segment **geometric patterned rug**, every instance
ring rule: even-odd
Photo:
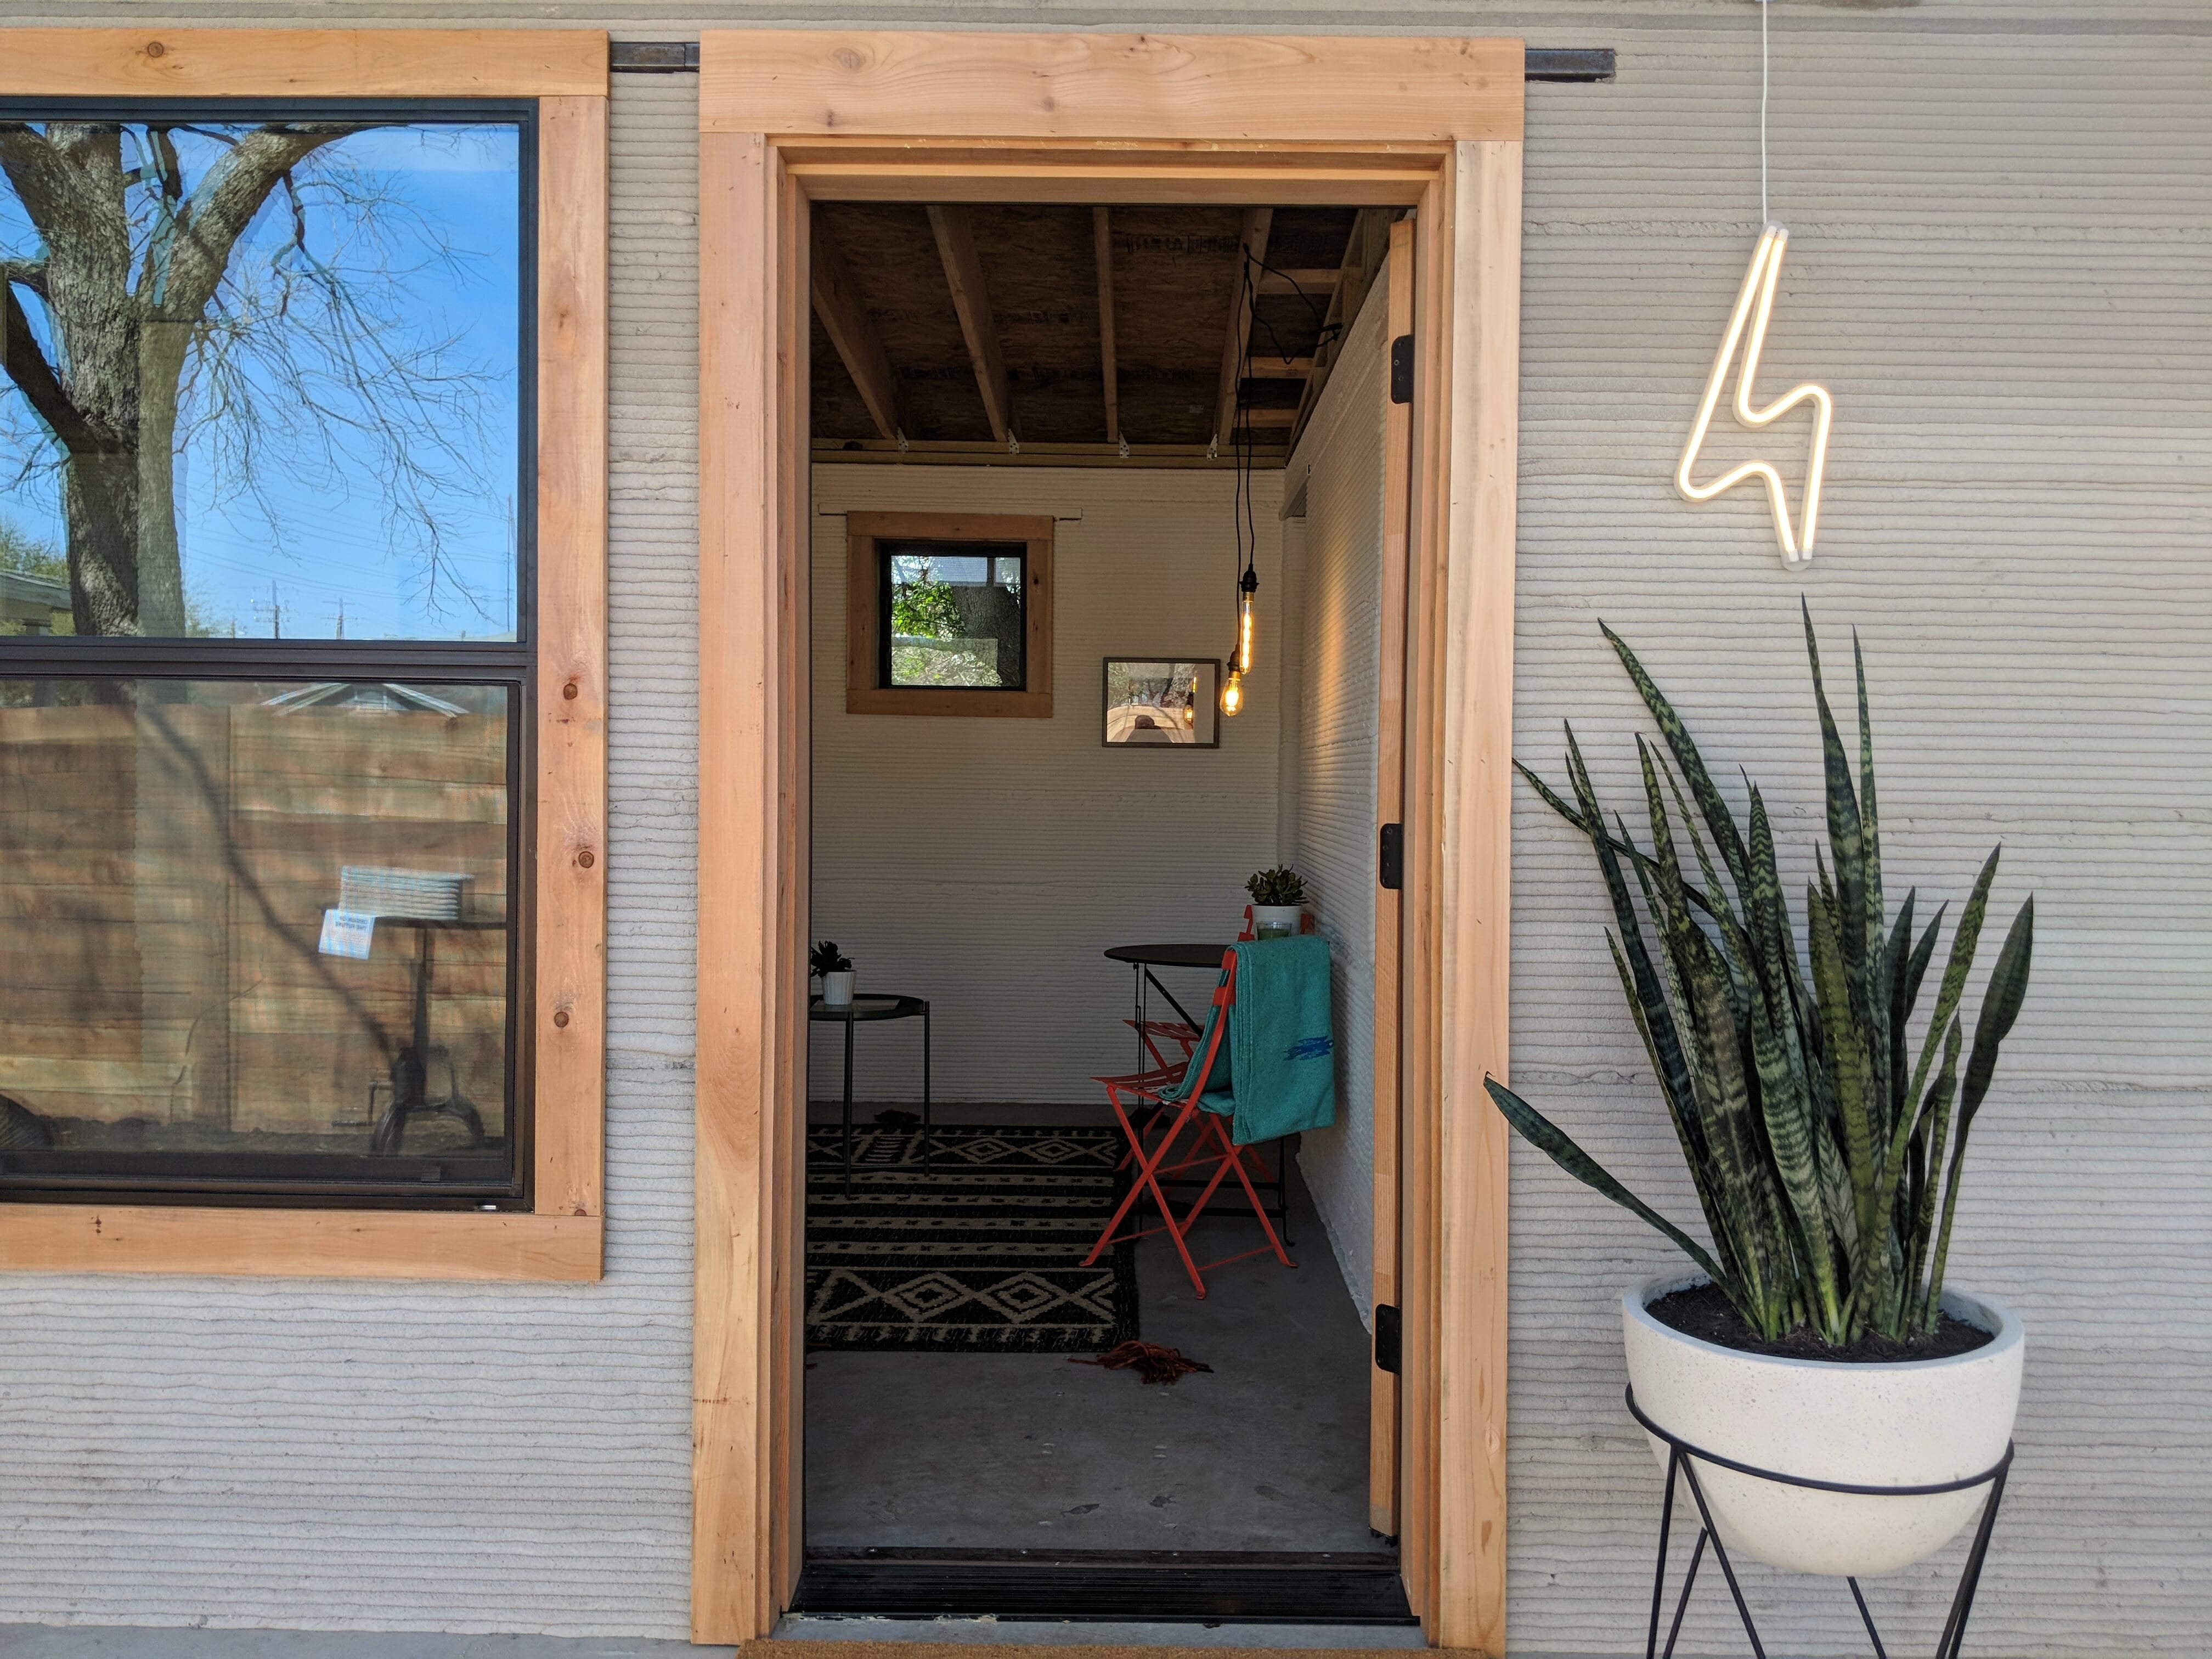
[[[809,1127],[805,1340],[810,1348],[1046,1354],[1098,1352],[1139,1335],[1134,1244],[1124,1243],[1091,1268],[1080,1266],[1120,1199],[1121,1136],[1112,1128],[939,1126],[931,1135],[931,1172],[924,1173],[920,1128],[855,1124],[852,1195],[844,1194],[840,1127]]]

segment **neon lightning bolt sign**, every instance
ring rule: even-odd
[[[1769,223],[1756,246],[1675,473],[1675,488],[1685,501],[1706,501],[1753,477],[1763,480],[1769,498],[1780,552],[1788,566],[1809,562],[1814,547],[1820,493],[1832,414],[1831,394],[1817,383],[1801,384],[1761,410],[1753,408],[1753,392],[1788,238],[1786,228]],[[1772,465],[1763,459],[1747,462],[1701,486],[1692,480],[1693,469],[1717,406],[1726,375],[1741,342],[1744,345],[1733,405],[1734,418],[1744,428],[1756,429],[1770,424],[1803,403],[1812,403],[1814,413],[1799,528],[1793,530],[1782,477]]]

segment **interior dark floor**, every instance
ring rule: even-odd
[[[1213,1367],[1169,1386],[1144,1384],[1135,1373],[1072,1363],[1069,1356],[821,1352],[808,1355],[805,1404],[806,1540],[811,1548],[896,1547],[1166,1551],[1370,1552],[1381,1547],[1365,1524],[1370,1346],[1309,1197],[1292,1176],[1291,1270],[1267,1255],[1247,1258],[1206,1274],[1208,1295],[1200,1301],[1164,1239],[1146,1239],[1137,1251],[1142,1336]],[[1109,1124],[1104,1104],[1096,1107],[940,1106],[939,1123]],[[1225,1207],[1192,1234],[1201,1261],[1259,1241],[1256,1223]],[[815,1105],[814,1121],[836,1122],[837,1105]]]

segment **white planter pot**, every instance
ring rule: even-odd
[[[1252,908],[1255,934],[1259,939],[1297,936],[1300,928],[1303,914],[1303,905],[1273,906],[1254,905]]]
[[[848,1006],[854,1001],[855,973],[848,971],[823,975],[823,1002],[825,1006]]]
[[[1995,1302],[1946,1291],[1944,1311],[1996,1334],[1991,1343],[1954,1358],[1891,1364],[1846,1364],[1765,1357],[1708,1344],[1665,1326],[1646,1310],[1653,1299],[1706,1281],[1696,1275],[1655,1279],[1622,1298],[1628,1373],[1638,1406],[1650,1419],[1692,1445],[1752,1467],[1806,1478],[1865,1486],[1929,1486],[1980,1474],[2000,1461],[2011,1436],[2021,1382],[2026,1339],[2019,1317]],[[1698,1462],[1695,1470],[1722,1540],[1731,1553],[1795,1572],[1866,1577],[1901,1570],[1941,1550],[1979,1510],[1990,1490],[1982,1486],[1946,1494],[1899,1498],[1826,1492],[1759,1480]],[[1662,1470],[1670,1457],[1667,1443],[1646,1435]]]

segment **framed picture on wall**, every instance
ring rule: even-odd
[[[1102,741],[1105,746],[1214,749],[1219,747],[1218,700],[1222,663],[1218,659],[1179,659],[1166,658],[1111,657],[1104,659]]]

